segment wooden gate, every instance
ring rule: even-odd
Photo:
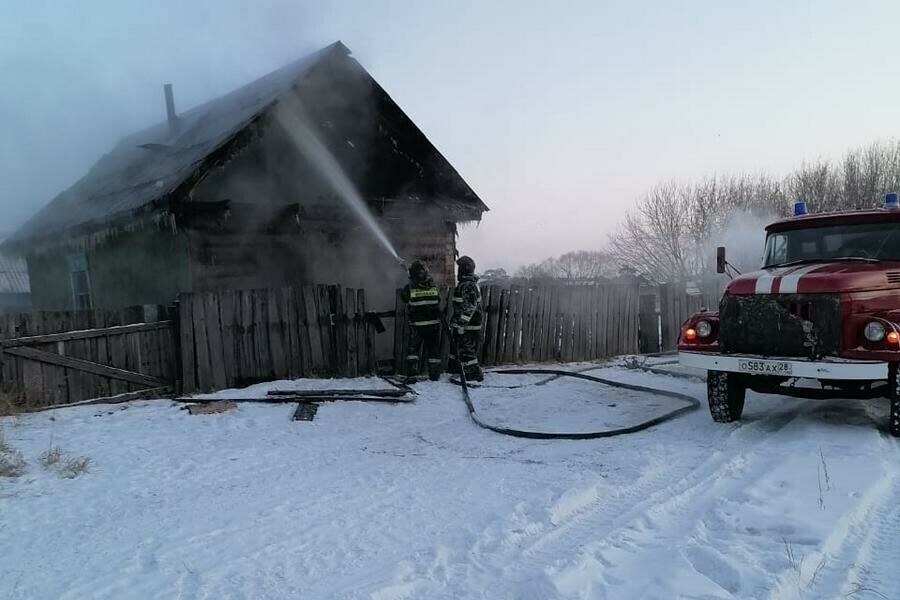
[[[131,307],[122,311],[47,312],[12,315],[0,319],[0,380],[2,391],[8,402],[24,408],[69,404],[103,398],[130,399],[163,394],[172,391],[176,376],[177,352],[172,320],[166,318],[171,311],[164,307]]]

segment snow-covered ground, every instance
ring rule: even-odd
[[[192,416],[170,401],[72,408],[1,420],[5,438],[29,460],[28,472],[19,479],[0,479],[0,599],[171,598],[369,598],[374,599],[433,598],[900,598],[900,444],[877,429],[886,425],[885,402],[805,401],[749,394],[743,423],[723,426],[710,421],[702,382],[613,368],[598,368],[593,375],[685,392],[705,400],[701,409],[634,435],[588,441],[536,441],[504,437],[472,425],[456,387],[446,381],[419,383],[416,403],[395,405],[342,402],[322,405],[313,422],[291,422],[294,405],[243,404],[223,414]],[[620,391],[566,379],[533,388],[472,390],[482,418],[535,428],[571,426],[581,416],[587,429],[612,403],[649,401]],[[62,479],[37,465],[37,456],[52,445],[94,459],[92,471],[75,479]],[[260,394],[273,387],[322,387],[322,380],[271,384],[220,396]],[[384,385],[371,380],[326,382],[339,388]],[[574,406],[558,402],[570,391]]]

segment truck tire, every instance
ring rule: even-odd
[[[900,437],[900,369],[893,367],[890,370],[890,403],[889,430],[890,434],[895,437]]]
[[[746,388],[735,373],[717,371],[707,371],[707,386],[709,410],[714,422],[728,423],[740,420],[744,406]]]

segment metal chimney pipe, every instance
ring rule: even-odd
[[[175,133],[178,125],[178,118],[175,109],[173,89],[172,84],[168,83],[164,85],[164,90],[168,124],[170,133]]]

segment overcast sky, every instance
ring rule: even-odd
[[[188,2],[0,0],[0,117],[0,231],[13,229],[80,176],[123,135],[165,118],[162,83],[173,82],[179,111],[228,91],[339,38],[405,110],[491,208],[479,227],[462,232],[460,249],[475,256],[481,269],[501,265],[509,269],[572,249],[599,249],[626,209],[656,182],[727,172],[764,170],[780,174],[805,161],[835,157],[851,147],[897,136],[900,100],[900,2],[564,2],[419,0],[342,2],[194,0]]]

